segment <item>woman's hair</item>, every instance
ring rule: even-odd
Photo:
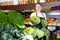
[[[35,5],[39,4],[40,5],[42,6],[42,4],[40,3],[36,3]]]

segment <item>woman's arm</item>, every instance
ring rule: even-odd
[[[35,16],[35,12],[33,13],[31,13],[30,17],[33,16]],[[30,25],[34,25],[30,22],[29,23]]]

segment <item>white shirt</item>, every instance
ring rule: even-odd
[[[40,17],[47,19],[46,18],[46,14],[44,13],[37,13],[37,16]],[[36,16],[36,12],[35,12],[31,14],[30,17],[32,16]]]

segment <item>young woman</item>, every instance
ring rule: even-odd
[[[46,19],[46,14],[42,12],[41,11],[42,7],[41,4],[37,3],[35,6],[36,12],[33,12],[30,16],[30,17],[33,16],[37,16],[41,18],[39,19]],[[36,24],[37,27],[42,28],[42,23],[40,22],[37,26]]]
[[[30,17],[32,16],[36,16],[40,17],[40,20],[43,19],[45,20],[46,18],[46,14],[42,12],[40,11],[42,11],[42,7],[40,3],[37,3],[35,6],[36,11],[31,14]],[[39,24],[35,25],[37,27],[40,29],[43,27],[41,21]],[[46,40],[46,39],[45,35],[43,38],[37,39],[40,40]]]

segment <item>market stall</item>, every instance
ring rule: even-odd
[[[46,13],[47,17],[46,16],[46,20],[42,20],[42,21],[39,19],[40,18],[35,16],[30,18],[30,14],[33,12],[35,12],[35,6],[34,8],[35,4],[24,4],[18,5],[4,6],[0,6],[0,39],[3,40],[56,40],[60,39],[60,1],[58,2],[51,2],[45,3],[41,3],[42,5],[42,12]],[[34,26],[40,22],[42,22],[43,28],[39,29],[38,27]],[[30,22],[30,20],[33,24],[34,22],[34,25],[31,25]],[[46,28],[45,29],[45,27],[46,27]]]

